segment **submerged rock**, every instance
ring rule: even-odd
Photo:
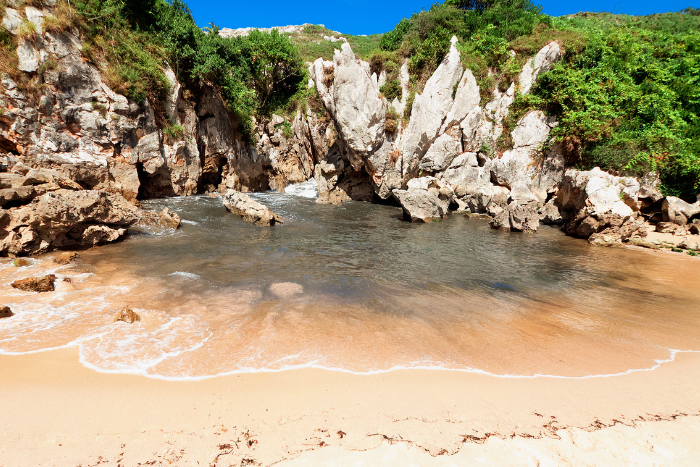
[[[53,259],[53,262],[60,265],[67,265],[76,260],[79,258],[79,254],[74,252],[69,252],[61,254]]]
[[[141,321],[141,317],[131,309],[126,307],[117,312],[115,317],[114,322],[124,322],[129,324],[133,324],[135,322]]]
[[[253,200],[248,196],[242,193],[231,190],[226,193],[223,199],[224,206],[231,212],[242,216],[245,221],[261,226],[271,226],[277,223],[283,223],[283,219],[272,211],[266,206]]]
[[[16,267],[24,267],[28,265],[29,264],[27,260],[22,258],[18,258],[13,261],[13,265]]]
[[[8,306],[0,306],[0,319],[12,317],[14,314]]]
[[[288,282],[282,283],[275,283],[270,286],[270,292],[274,295],[280,298],[291,296],[303,293],[304,290],[302,285],[300,284]]]
[[[167,208],[164,208],[160,213],[156,211],[143,211],[139,220],[138,225],[143,226],[152,226],[173,229],[175,230],[181,227],[181,219],[179,215],[171,211]]]
[[[51,292],[55,290],[54,284],[56,279],[55,275],[51,274],[43,277],[34,277],[23,279],[16,281],[11,284],[13,288],[24,291],[42,293],[47,292]]]

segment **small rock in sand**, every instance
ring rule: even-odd
[[[74,252],[69,252],[61,254],[53,259],[54,263],[61,265],[67,265],[79,258],[79,254]]]
[[[117,322],[121,321],[129,324],[133,324],[134,322],[141,321],[141,317],[131,309],[126,307],[121,310],[117,312],[114,321]]]
[[[0,319],[12,317],[14,314],[9,307],[5,306],[0,306]]]
[[[25,291],[42,293],[43,292],[50,292],[55,290],[54,284],[56,279],[55,275],[51,274],[43,277],[32,277],[16,281],[11,284],[13,288]]]
[[[282,283],[275,283],[270,286],[270,292],[279,298],[291,296],[303,293],[303,286],[299,284],[295,283],[287,282]]]

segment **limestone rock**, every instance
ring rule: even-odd
[[[21,40],[17,48],[17,55],[19,59],[18,70],[30,73],[35,72],[38,70],[40,63],[40,53],[32,42],[28,40]]]
[[[454,192],[447,184],[433,177],[421,177],[409,181],[408,186],[408,190],[393,190],[393,197],[400,203],[404,212],[404,216],[412,222],[428,222],[441,219],[448,214],[450,204],[454,199]]]
[[[426,84],[423,93],[415,96],[410,119],[403,144],[402,150],[403,160],[402,171],[404,176],[414,173],[418,168],[421,159],[438,136],[439,131],[453,103],[452,95],[454,87],[461,78],[463,70],[459,52],[456,47],[456,38],[453,38],[451,48],[437,69]]]
[[[32,277],[16,281],[11,284],[13,288],[24,291],[42,293],[55,291],[55,285],[56,275],[51,274],[43,277]]]
[[[601,236],[593,237],[593,242],[597,244],[607,244],[611,242],[627,241],[631,235],[641,228],[642,222],[637,222],[637,212],[629,206],[638,203],[639,183],[627,177],[617,177],[604,172],[597,167],[590,171],[579,171],[572,169],[567,171],[557,193],[556,204],[565,222],[562,229],[569,234],[587,239],[600,232]]]
[[[479,106],[481,100],[479,87],[471,70],[466,69],[463,74],[458,86],[454,101],[451,108],[446,117],[442,128],[441,133],[454,125],[459,125],[473,110]]]
[[[231,190],[223,197],[224,206],[231,212],[242,216],[245,221],[261,226],[272,226],[278,223],[283,223],[283,219],[274,213],[268,208],[260,203],[256,202],[246,195],[242,193]]]
[[[75,252],[67,252],[56,256],[53,260],[53,262],[59,265],[67,265],[75,261],[79,258],[79,254]]]
[[[43,184],[45,185],[33,186],[23,186],[15,188],[9,188],[0,190],[0,207],[5,207],[6,209],[11,206],[19,206],[27,204],[37,197],[42,195],[48,192],[60,189],[59,185],[51,184]]]
[[[14,9],[10,8],[5,8],[5,15],[2,21],[2,26],[9,32],[13,35],[17,35],[19,33],[21,26],[23,22],[23,18],[20,12]]]
[[[343,139],[349,150],[358,157],[350,159],[351,164],[358,171],[362,163],[360,156],[367,156],[381,145],[384,135],[386,104],[379,96],[379,87],[377,82],[370,77],[368,64],[357,59],[349,44],[344,42],[340,51],[336,51],[332,64],[319,59],[310,68],[311,76],[326,108],[332,116]]]
[[[664,222],[672,222],[679,225],[685,225],[694,217],[700,215],[700,201],[693,204],[688,203],[676,197],[668,196],[664,201],[662,207],[663,218]]]
[[[141,321],[141,317],[135,312],[131,308],[125,307],[117,312],[114,319],[114,322],[124,322],[128,324],[133,324],[133,323]]]
[[[421,161],[419,166],[421,170],[429,172],[438,172],[446,170],[450,165],[456,156],[461,153],[462,147],[461,142],[447,134],[443,134],[435,140]]]
[[[561,51],[559,45],[555,42],[551,42],[538,52],[536,56],[525,64],[519,76],[520,93],[527,94],[539,75],[544,72],[549,71],[553,68],[553,65],[561,59]]]
[[[14,314],[8,306],[0,306],[0,319],[7,318],[14,316]]]
[[[138,220],[136,208],[119,195],[98,191],[73,191],[60,189],[37,197],[30,204],[6,211],[0,217],[0,226],[5,222],[6,228],[0,231],[0,255],[31,255],[43,253],[60,248],[82,248],[117,240],[127,233],[127,228]]]
[[[179,215],[171,211],[167,208],[164,208],[160,213],[156,211],[142,211],[137,225],[146,226],[150,226],[173,229],[175,230],[181,227],[181,219]]]

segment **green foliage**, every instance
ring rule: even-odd
[[[562,62],[556,65],[553,71],[542,75],[533,91],[539,102],[536,106],[556,116],[561,124],[551,133],[561,141],[566,137],[575,137],[581,141],[580,160],[583,168],[597,166],[610,171],[639,174],[652,170],[660,173],[664,194],[678,196],[694,201],[700,186],[700,17],[675,13],[641,18],[608,15],[576,16],[564,25],[577,31],[585,37],[585,45],[579,49],[570,49]],[[687,28],[679,31],[677,24],[685,20]]]
[[[408,96],[406,100],[406,106],[404,110],[404,119],[408,120],[410,117],[415,98],[416,93],[413,91],[411,91]]]
[[[174,140],[182,140],[184,137],[184,128],[179,124],[175,124],[168,122],[163,128],[163,134],[168,137]]]
[[[286,120],[281,123],[275,126],[276,130],[281,128],[284,136],[289,139],[293,137],[293,131],[291,123],[287,120]]]
[[[411,22],[404,17],[393,30],[387,33],[383,34],[380,43],[380,48],[385,51],[397,51],[402,44],[405,37],[411,29]]]
[[[401,99],[403,94],[400,81],[398,80],[390,80],[392,81],[387,81],[384,85],[380,87],[380,92],[391,102],[396,98]]]
[[[395,107],[391,107],[386,111],[385,130],[388,133],[394,133],[398,129],[401,118],[400,114],[393,108]]]

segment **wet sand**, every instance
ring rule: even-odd
[[[655,370],[612,377],[582,379],[540,378],[498,378],[493,376],[436,370],[400,370],[378,375],[358,375],[314,369],[226,376],[202,381],[176,382],[155,380],[138,376],[101,374],[80,366],[76,348],[18,356],[0,356],[0,467],[35,466],[150,465],[464,465],[479,459],[487,464],[562,465],[690,465],[700,452],[700,353],[681,353]]]

